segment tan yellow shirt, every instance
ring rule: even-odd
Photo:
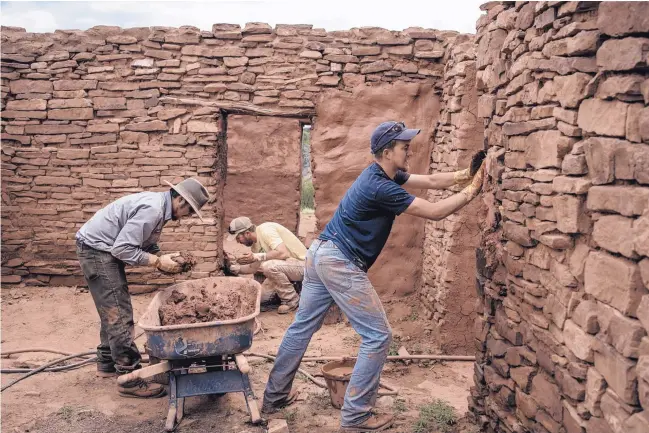
[[[256,230],[257,242],[252,245],[251,249],[254,253],[265,252],[269,252],[275,250],[280,244],[284,243],[289,252],[291,257],[304,261],[306,254],[306,248],[298,238],[290,231],[278,223],[271,222],[267,222],[257,226]]]

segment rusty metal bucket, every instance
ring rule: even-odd
[[[347,359],[340,361],[331,361],[321,367],[321,371],[330,394],[331,402],[334,408],[341,409],[343,405],[345,395],[352,373],[355,363],[355,359]]]
[[[139,320],[138,324],[145,332],[147,339],[147,350],[150,356],[160,359],[173,360],[209,357],[242,353],[251,347],[255,325],[255,318],[260,312],[261,285],[252,279],[235,277],[213,277],[183,282],[169,287],[157,293]],[[202,289],[218,292],[234,286],[239,290],[246,291],[255,299],[254,311],[242,317],[230,320],[162,326],[160,320],[159,309],[171,294],[173,290],[178,290],[187,295]]]

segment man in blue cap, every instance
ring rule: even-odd
[[[320,327],[330,306],[335,302],[346,315],[355,331],[363,338],[341,412],[341,427],[344,432],[370,432],[384,430],[391,425],[393,416],[372,413],[378,390],[380,375],[387,356],[392,336],[391,329],[380,300],[367,276],[367,272],[379,255],[389,236],[395,216],[405,213],[432,220],[440,220],[459,210],[476,197],[482,187],[484,151],[473,156],[471,167],[454,173],[439,173],[428,175],[411,175],[407,173],[410,141],[419,133],[420,129],[407,129],[404,123],[391,121],[380,124],[371,135],[371,151],[376,160],[362,172],[343,197],[334,215],[318,238],[312,244],[307,253],[302,294],[295,320],[285,334],[267,384],[262,411],[270,414],[295,401],[298,392],[291,391],[293,379],[312,336]],[[420,189],[442,189],[470,182],[460,193],[434,203],[414,196],[403,189],[402,185]]]

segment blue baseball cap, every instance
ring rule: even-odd
[[[389,121],[380,124],[373,132],[371,138],[371,153],[374,154],[386,146],[393,140],[399,140],[408,141],[415,137],[420,131],[420,129],[407,129],[403,122]]]

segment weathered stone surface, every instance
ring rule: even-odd
[[[619,215],[604,215],[594,223],[593,239],[597,245],[611,252],[618,253],[630,258],[634,258],[634,241],[633,220]]]
[[[576,357],[584,361],[591,362],[594,360],[593,351],[596,342],[594,337],[585,332],[583,329],[578,326],[571,320],[567,320],[564,325],[563,334],[565,344],[572,352]]]
[[[155,120],[153,121],[135,123],[126,124],[125,129],[128,131],[151,132],[158,131],[167,131],[168,129],[166,122],[159,120]]]
[[[606,344],[600,344],[594,356],[595,360],[595,368],[604,378],[609,386],[623,402],[634,405],[638,403],[637,386],[637,380],[635,368],[635,363],[629,359],[622,356],[616,352],[614,348]]]
[[[641,280],[638,265],[630,260],[613,256],[604,252],[592,251],[586,260],[584,285],[586,293],[590,294],[600,301],[612,306],[625,314],[636,317],[636,311],[643,295],[647,293]]]
[[[70,109],[54,109],[48,110],[47,115],[48,119],[61,120],[78,120],[93,119],[93,108],[72,108]]]
[[[605,211],[616,212],[622,215],[627,216],[641,215],[645,210],[649,204],[649,188],[630,186],[594,186],[589,189],[587,205],[588,209],[594,211]]]
[[[598,13],[597,24],[600,31],[604,34],[612,36],[621,36],[634,33],[645,33],[649,32],[649,5],[645,2],[603,2],[598,9]]]
[[[543,407],[547,410],[548,414],[556,421],[561,421],[562,417],[562,407],[560,397],[560,391],[557,385],[551,382],[550,379],[543,374],[538,374],[533,378],[531,391],[530,395]]]
[[[547,57],[558,56],[581,56],[595,53],[597,49],[597,45],[599,38],[599,32],[595,31],[583,31],[572,37],[565,38],[550,42],[545,45],[542,50],[543,54]]]
[[[573,74],[565,76],[556,76],[554,79],[556,95],[562,107],[567,108],[576,108],[587,95],[587,86],[592,78],[590,75],[578,72]]]
[[[625,137],[625,128],[628,105],[620,101],[606,101],[595,98],[591,98],[583,101],[579,107],[578,122],[578,127],[585,131],[603,135]]]
[[[49,93],[53,91],[53,86],[52,82],[48,81],[38,80],[13,80],[9,82],[9,86],[10,92],[14,94],[29,93]]]
[[[20,111],[27,110],[25,111],[38,110],[45,110],[47,107],[47,101],[43,99],[32,99],[28,100],[20,100],[8,101],[6,105],[6,110],[15,110]]]
[[[585,211],[585,202],[583,198],[569,195],[560,195],[554,197],[552,201],[557,221],[557,229],[564,233],[584,233],[588,231],[590,227],[590,220]]]
[[[527,146],[525,153],[525,158],[527,163],[537,169],[555,167],[560,168],[562,159],[570,150],[575,140],[569,137],[564,136],[558,131],[552,130],[550,131],[538,131],[531,134],[525,139]]]
[[[392,69],[392,64],[388,61],[384,60],[380,60],[361,67],[361,74],[367,74],[385,71]]]
[[[54,82],[54,91],[63,91],[86,90],[91,90],[97,88],[98,80],[58,80]]]
[[[604,42],[597,52],[597,65],[604,70],[615,71],[620,71],[629,70],[647,65],[647,54],[649,51],[649,38],[640,38],[631,37],[622,39],[611,39]]]
[[[219,128],[217,123],[204,122],[200,121],[189,121],[187,124],[187,131],[197,133],[215,133],[219,132]]]
[[[243,57],[245,54],[244,49],[236,46],[208,47],[193,45],[187,45],[181,48],[181,55],[198,56],[210,58],[225,57]]]

